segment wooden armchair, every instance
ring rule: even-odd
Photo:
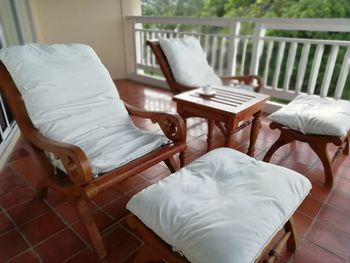
[[[180,162],[183,167],[185,160],[186,138],[186,127],[182,118],[179,115],[160,112],[149,112],[138,109],[125,103],[125,107],[130,115],[148,119],[155,123],[158,123],[165,135],[172,142],[150,152],[142,157],[133,160],[110,171],[98,176],[97,178],[93,178],[92,168],[86,155],[82,149],[75,145],[53,140],[41,134],[32,122],[28,114],[24,100],[9,72],[3,63],[0,62],[0,87],[1,93],[6,100],[25,140],[33,147],[35,153],[35,157],[39,162],[41,166],[40,183],[38,186],[38,195],[42,198],[46,197],[48,186],[65,195],[74,208],[78,211],[80,218],[88,233],[94,248],[99,257],[102,258],[106,256],[106,251],[99,231],[97,227],[88,205],[90,199],[113,185],[150,167],[162,161],[167,165],[171,172],[175,172],[176,166],[174,155],[180,152]],[[49,160],[46,153],[51,153],[62,162],[65,172],[55,168]]]
[[[175,94],[176,94],[192,89],[199,87],[193,87],[185,86],[177,82],[174,77],[171,70],[170,66],[164,53],[158,41],[156,40],[147,40],[146,43],[151,49],[153,52],[159,65],[164,76],[171,90]],[[256,81],[257,85],[254,90],[257,92],[260,92],[263,86],[263,83],[260,77],[255,75],[248,75],[244,76],[222,76],[221,78],[224,84],[228,84],[235,80],[242,82],[247,85],[250,85]]]

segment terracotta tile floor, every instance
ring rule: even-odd
[[[63,197],[49,190],[48,199],[42,202],[35,197],[36,171],[37,167],[31,156],[31,149],[21,138],[6,165],[0,174],[0,262],[97,262],[96,256],[92,250],[85,231],[76,214]],[[292,255],[286,251],[278,262],[349,262],[350,252],[350,159],[342,157],[337,164],[337,173],[333,189],[329,190],[322,185],[323,175],[319,161],[307,146],[297,143],[291,147],[286,145],[274,155],[272,162],[301,172],[313,182],[313,188],[311,194],[294,214],[300,243],[296,254]],[[162,163],[125,181],[94,198],[91,204],[98,225],[103,231],[103,238],[109,254],[104,262],[131,262],[143,243],[126,227],[125,223],[112,224],[126,213],[125,205],[132,195],[147,186],[167,176],[169,172]],[[118,89],[122,98],[132,105],[151,110],[176,111],[169,92],[126,81],[117,81]],[[206,152],[206,122],[197,118],[188,120],[189,129],[188,136],[188,161],[194,160]],[[274,142],[278,133],[269,129],[267,119],[263,118],[260,132],[257,143],[256,158],[261,159],[269,146]],[[247,151],[248,132],[241,132],[236,135],[237,144],[236,148],[240,151]],[[136,125],[150,131],[159,132],[159,127],[148,121],[135,119]],[[219,132],[215,131],[215,146],[219,147],[224,143]]]

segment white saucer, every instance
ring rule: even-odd
[[[198,90],[198,94],[205,97],[211,97],[215,95],[216,94],[216,90],[213,90],[209,93],[204,93],[204,92],[200,90],[199,92]]]

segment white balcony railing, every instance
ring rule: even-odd
[[[263,78],[265,85],[263,92],[272,96],[277,99],[290,100],[300,93],[316,94],[325,97],[349,99],[350,93],[349,67],[350,63],[350,41],[338,40],[350,32],[350,19],[262,19],[208,18],[160,17],[151,17],[135,16],[129,18],[132,22],[133,27],[134,53],[134,71],[129,77],[152,84],[165,85],[160,70],[150,49],[144,45],[147,39],[170,38],[193,36],[199,39],[207,55],[209,63],[219,75],[234,75],[257,74]],[[328,32],[327,36],[332,35],[333,39],[323,39],[317,36],[324,32]],[[300,33],[309,37],[291,37],[291,35],[301,35]]]

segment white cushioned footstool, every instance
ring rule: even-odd
[[[348,154],[349,148],[348,144],[350,125],[350,101],[338,100],[331,98],[324,98],[314,95],[300,95],[288,104],[272,114],[268,118],[273,122],[269,125],[273,129],[279,128],[282,134],[271,147],[264,157],[264,161],[269,161],[275,151],[282,146],[295,140],[308,143],[321,160],[325,171],[325,182],[327,186],[332,186],[333,178],[333,173],[331,164],[335,159],[336,156],[331,159],[328,154],[327,148],[327,144],[332,143],[338,146],[341,146],[344,153]],[[338,154],[340,150],[335,153]]]
[[[262,162],[229,148],[220,148],[210,152],[173,174],[159,182],[145,189],[130,200],[127,207],[133,214],[128,221],[130,227],[141,233],[135,225],[135,216],[149,229],[171,246],[173,251],[178,252],[191,262],[253,262],[260,257],[269,242],[275,235],[290,219],[295,211],[312,188],[310,182],[303,176],[286,168]],[[161,250],[156,245],[156,250]],[[147,244],[147,234],[145,238]]]

